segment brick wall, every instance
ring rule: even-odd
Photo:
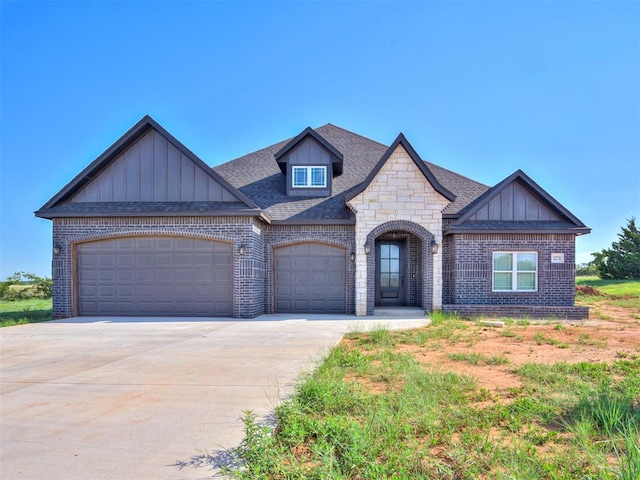
[[[549,234],[455,234],[446,237],[443,247],[444,310],[482,314],[488,314],[493,311],[516,316],[528,316],[537,311],[536,317],[545,312],[563,318],[584,318],[585,309],[574,307],[575,289],[575,239],[574,235]],[[492,255],[495,251],[518,252],[538,252],[538,287],[536,292],[492,292]],[[564,253],[564,263],[551,263],[551,253]],[[530,307],[543,307],[537,309]]]
[[[234,244],[233,253],[234,283],[233,316],[240,318],[252,318],[264,312],[264,248],[259,222],[249,217],[129,217],[101,218],[59,218],[53,220],[53,244],[61,248],[60,254],[54,256],[52,268],[53,285],[53,318],[66,318],[74,315],[72,259],[74,244],[87,241],[126,236],[155,235],[189,236],[214,240],[228,241]],[[244,245],[247,253],[242,257],[238,253],[239,245]]]

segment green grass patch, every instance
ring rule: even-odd
[[[448,354],[447,356],[450,360],[467,363],[474,365],[503,365],[508,363],[507,359],[503,357],[495,356],[490,357],[479,353],[471,352],[473,353],[460,353]]]
[[[546,344],[556,346],[560,348],[568,348],[568,344],[561,342],[556,339],[546,336],[539,332],[535,332],[534,339],[538,345]]]
[[[28,299],[26,300],[14,300],[10,301],[4,300],[0,300],[0,327],[6,327],[15,325],[48,321],[52,319],[52,299]]]
[[[640,279],[634,280],[603,280],[596,276],[585,276],[581,277],[576,277],[576,285],[589,285],[608,295],[623,296],[629,296],[640,297]]]
[[[528,364],[511,370],[522,380],[522,387],[511,389],[508,400],[497,401],[493,393],[477,385],[473,378],[420,365],[411,355],[394,351],[394,345],[450,344],[451,339],[473,336],[468,323],[450,318],[414,331],[359,333],[330,351],[321,365],[303,378],[292,397],[276,409],[278,425],[274,430],[261,426],[249,411],[244,417],[246,437],[240,449],[246,463],[242,469],[223,472],[239,479],[363,479],[367,478],[440,479],[638,479],[640,452],[638,429],[640,422],[640,360],[623,358],[611,364],[585,362],[548,365]],[[451,359],[476,364],[502,364],[507,360],[469,353],[450,355]]]

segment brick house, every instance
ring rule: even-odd
[[[591,230],[520,170],[491,188],[421,159],[402,133],[389,147],[333,125],[305,129],[298,136],[211,168],[147,115],[34,214],[53,221],[53,248],[54,316],[230,316],[249,319],[264,313],[339,313],[371,315],[377,306],[409,306],[456,312],[465,315],[498,315],[586,319],[589,310],[574,305],[575,237]]]

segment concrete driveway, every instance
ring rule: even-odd
[[[301,371],[308,370],[348,331],[365,330],[384,325],[388,328],[409,328],[424,324],[426,319],[335,316],[285,316],[267,315],[254,320],[143,318],[79,318],[4,328],[0,330],[0,479],[172,479],[212,478],[210,455],[237,446],[243,437],[242,412],[251,409],[260,417],[267,417],[277,403],[289,394]]]

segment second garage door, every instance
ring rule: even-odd
[[[79,315],[144,316],[232,316],[233,310],[232,244],[223,242],[181,237],[144,236],[110,239],[79,244],[76,249],[77,275],[77,302]]]
[[[341,248],[323,244],[311,243],[303,243],[274,249],[274,293],[275,311],[279,313],[345,313],[346,305],[346,261],[345,250]]]

